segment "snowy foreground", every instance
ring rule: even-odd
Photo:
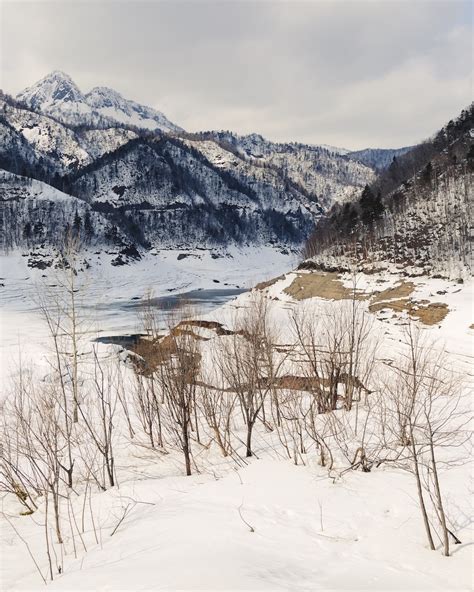
[[[463,543],[452,546],[452,557],[443,557],[436,538],[437,551],[428,550],[412,475],[389,463],[365,473],[336,467],[329,475],[313,448],[290,460],[276,434],[258,423],[254,435],[254,458],[244,459],[245,447],[236,445],[236,453],[224,458],[215,445],[193,447],[195,474],[183,477],[182,455],[173,449],[164,453],[132,440],[122,425],[115,444],[117,485],[102,493],[96,487],[81,488],[69,499],[63,545],[53,545],[53,564],[62,568],[48,587],[54,590],[327,590],[472,590],[472,459],[464,443],[463,450],[447,451],[444,460],[457,459],[442,471],[442,487],[450,526]],[[472,282],[459,283],[425,278],[414,278],[416,301],[447,303],[449,312],[442,322],[421,328],[434,340],[438,350],[445,346],[451,365],[463,379],[462,409],[467,419],[472,410],[469,388],[472,384]],[[33,561],[44,575],[48,573],[44,542],[44,506],[29,516],[20,516],[21,506],[10,496],[4,496],[1,521],[1,583],[4,590],[35,590],[45,587]],[[42,369],[40,352],[46,336],[37,314],[20,288],[23,269],[16,274],[1,272],[7,279],[2,324],[4,378],[12,372],[5,359],[14,360],[18,339]],[[285,292],[296,276],[291,273],[264,290],[283,344],[289,342],[288,314],[299,306],[317,316],[344,307],[344,300],[334,301],[316,297],[297,302]],[[407,317],[382,310],[374,314],[374,332],[380,339],[376,354],[378,359],[391,360],[400,349]],[[151,272],[131,267],[114,270],[108,286],[110,300],[142,296]],[[253,278],[221,264],[219,259],[206,262],[214,267],[191,285],[208,288],[218,272],[220,279],[235,286],[254,280],[265,264],[262,254],[251,262]],[[232,327],[236,314],[250,304],[253,293],[246,293],[204,317]],[[399,277],[359,276],[356,288],[367,293],[397,286]],[[183,277],[163,265],[164,271],[153,286],[189,288]],[[217,338],[208,330],[202,328],[203,348],[210,348]],[[103,356],[115,357],[118,348],[100,345]],[[273,269],[273,277],[285,270],[283,258]],[[350,424],[354,418],[353,410],[344,416]],[[26,347],[24,336],[30,334],[31,338]]]
[[[425,549],[409,477],[388,470],[372,474],[351,473],[334,485],[316,466],[296,467],[272,451],[258,451],[262,457],[237,473],[230,472],[223,478],[208,472],[198,477],[141,478],[121,485],[119,491],[102,494],[98,515],[102,525],[99,544],[82,559],[71,562],[66,575],[50,584],[51,589],[66,590],[442,590],[470,590],[471,551],[468,546],[446,559]],[[11,529],[5,526],[2,535],[5,589],[41,589],[42,583],[32,571],[29,558]],[[132,498],[137,502],[119,531],[109,536]],[[252,533],[239,516],[239,506],[245,519],[254,529]],[[453,475],[451,487],[457,488],[460,479]]]

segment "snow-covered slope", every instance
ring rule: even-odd
[[[137,136],[133,131],[114,127],[110,128],[75,130],[62,124],[56,120],[33,110],[27,109],[5,97],[0,97],[0,130],[3,136],[2,142],[0,146],[0,157],[6,161],[16,161],[20,168],[25,169],[28,162],[41,166],[45,169],[50,169],[49,174],[59,173],[62,175],[69,171],[83,167],[106,153],[111,152]]]
[[[395,264],[401,268],[416,267],[419,273],[439,273],[452,277],[461,277],[471,274],[473,269],[472,234],[472,221],[474,169],[474,103],[429,140],[394,159],[389,168],[385,171],[352,202],[334,206],[328,216],[318,224],[307,246],[306,254],[322,265],[339,267],[357,264],[369,268]]]
[[[135,411],[130,367],[123,368],[122,396],[127,397],[133,433],[129,431],[118,403],[114,423],[113,447],[118,485],[103,491],[88,476],[79,479],[73,494],[60,500],[64,542],[57,542],[50,513],[48,520],[52,527],[46,548],[44,534],[45,496],[37,497],[38,508],[30,515],[20,515],[22,507],[12,494],[5,495],[0,519],[2,551],[2,583],[5,590],[34,590],[42,585],[41,574],[49,580],[48,552],[53,553],[51,589],[56,590],[252,590],[283,591],[344,590],[467,591],[471,589],[473,532],[465,510],[471,506],[469,447],[449,447],[445,439],[435,451],[441,455],[440,477],[450,527],[461,542],[452,546],[452,557],[443,557],[439,539],[435,539],[436,550],[431,551],[426,543],[413,474],[403,468],[403,460],[387,463],[388,447],[380,449],[379,401],[388,396],[387,389],[377,389],[362,398],[350,412],[341,408],[321,418],[328,429],[321,432],[334,457],[334,466],[322,466],[317,448],[304,431],[284,439],[268,404],[266,420],[255,423],[253,458],[244,458],[240,411],[237,407],[232,431],[233,453],[223,457],[201,414],[200,437],[193,433],[194,475],[184,478],[180,453],[168,440],[164,447],[150,448]],[[466,375],[472,365],[471,284],[460,287],[456,283],[424,277],[412,279],[417,300],[449,303],[449,314],[440,324],[422,327],[425,338],[435,340],[436,352],[446,346],[451,367]],[[281,352],[287,352],[294,310],[304,311],[316,320],[343,311],[350,302],[316,297],[297,302],[284,291],[299,274],[291,272],[264,290],[270,304],[272,322],[277,322]],[[401,343],[408,319],[379,312],[369,335],[377,344],[377,384],[383,385],[391,364],[403,347]],[[248,293],[207,315],[206,319],[232,327],[238,313],[250,305],[255,294]],[[199,340],[204,363],[209,364],[231,337],[217,336],[214,331],[192,327]],[[368,294],[397,286],[404,277],[373,274],[357,278],[359,288]],[[47,338],[39,331],[38,316],[31,310],[22,317],[15,315],[8,327],[19,321],[29,341]],[[362,442],[369,454],[386,461],[366,472],[351,466],[353,455]],[[118,349],[99,346],[103,367],[117,372],[115,357]],[[42,377],[49,369],[43,348],[33,357]],[[300,407],[296,404],[281,422],[296,425]],[[459,403],[466,406],[464,424],[470,416],[468,391]],[[294,400],[294,393],[282,393],[282,407]],[[438,518],[430,503],[429,517],[434,529]],[[382,416],[388,438],[392,417]],[[345,276],[336,280],[351,288],[351,277]],[[298,371],[300,365],[290,356],[289,366]],[[29,355],[23,349],[22,361],[25,365]],[[12,355],[17,353],[9,332]],[[368,313],[368,300],[359,304]]]
[[[59,71],[54,71],[33,85],[22,91],[17,95],[17,99],[32,108],[54,117],[65,123],[77,125],[96,123],[100,123],[102,119],[149,130],[176,131],[181,129],[170,121],[160,112],[124,98],[117,91],[104,87],[96,87],[86,94],[82,93],[69,75]]]
[[[306,191],[324,209],[330,207],[334,202],[345,201],[358,189],[375,178],[373,170],[365,164],[349,159],[346,151],[325,146],[315,146],[298,143],[277,143],[269,141],[257,134],[242,136],[228,132],[208,132],[192,135],[190,141],[196,149],[200,150],[213,162],[232,171],[244,162],[250,167],[259,167],[265,171],[273,170],[278,172],[284,181],[290,182]]]
[[[68,232],[76,226],[76,231],[81,234],[86,244],[95,244],[103,242],[108,223],[107,219],[101,214],[95,211],[84,201],[66,194],[43,182],[11,173],[0,169],[0,217],[2,248],[7,252],[16,245],[21,244],[27,249],[36,245],[41,245],[43,249],[54,246],[61,247]],[[31,252],[33,262],[38,257]]]
[[[386,169],[392,162],[394,157],[401,156],[413,148],[412,146],[410,147],[405,147],[397,149],[383,149],[369,148],[361,150],[348,152],[348,157],[352,160],[360,162],[378,171]]]
[[[90,92],[85,95],[85,100],[92,110],[105,117],[110,118],[120,123],[140,128],[152,130],[158,129],[167,132],[175,132],[182,129],[168,120],[163,113],[130,100],[125,99],[115,90],[105,87],[95,87]]]
[[[70,129],[51,118],[30,110],[18,108],[3,100],[0,104],[4,121],[16,131],[31,146],[38,158],[42,158],[61,171],[82,166],[88,164],[91,160],[87,152],[80,146],[76,134]],[[9,151],[9,145],[2,145],[2,151]]]

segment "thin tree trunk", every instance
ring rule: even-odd
[[[439,482],[436,462],[435,457],[434,448],[432,439],[430,437],[430,450],[432,466],[433,478],[435,489],[436,498],[439,516],[443,532],[444,556],[450,556],[449,539],[449,534],[446,522],[446,518],[442,501],[440,486]]]
[[[186,475],[189,476],[192,474],[191,465],[190,449],[189,442],[189,432],[188,434],[189,426],[188,428],[189,423],[186,418],[183,422],[182,432],[183,438],[183,450],[185,461],[185,465]]]
[[[423,494],[421,479],[420,473],[419,472],[418,459],[412,426],[410,424],[410,435],[413,458],[414,468],[416,480],[418,497],[419,499],[420,508],[423,518],[425,528],[429,544],[431,550],[435,550],[435,547],[432,535],[424,499]]]
[[[248,424],[247,422],[247,429],[246,450],[246,457],[252,457],[252,452],[251,445],[253,426],[253,422],[249,422]]]

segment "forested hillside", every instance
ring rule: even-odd
[[[123,98],[113,90],[99,87],[84,95],[67,75],[54,72],[40,82],[19,94],[16,99],[4,94],[0,95],[0,169],[4,171],[1,187],[4,250],[18,246],[59,245],[68,230],[76,233],[83,244],[148,247],[212,247],[218,245],[272,245],[280,249],[299,249],[311,232],[315,223],[333,203],[349,199],[353,193],[375,178],[374,169],[336,149],[295,143],[281,144],[270,142],[258,135],[240,136],[227,132],[186,133],[158,112]]]
[[[355,201],[334,205],[328,216],[320,220],[306,247],[306,256],[323,265],[349,266],[355,263],[378,266],[385,261],[404,267],[411,266],[423,271],[454,275],[472,271],[472,221],[474,154],[474,106],[472,105],[430,139],[399,157],[394,157],[390,166],[371,183],[367,185]]]
[[[5,250],[16,246],[59,245],[68,231],[76,232],[83,244],[140,248],[159,247],[206,247],[235,245],[272,245],[280,249],[299,249],[309,237],[305,255],[325,260],[337,258],[339,266],[346,260],[369,261],[376,260],[431,268],[433,257],[443,269],[451,259],[465,269],[470,267],[469,202],[472,186],[472,147],[473,110],[472,105],[428,141],[409,149],[369,149],[353,152],[336,148],[295,143],[274,143],[255,133],[243,137],[228,131],[188,133],[166,119],[161,113],[127,100],[111,89],[99,87],[84,95],[67,75],[55,72],[14,98],[0,95],[0,155],[3,246]]]

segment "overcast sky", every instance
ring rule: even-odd
[[[56,69],[68,72],[84,92],[97,85],[113,87],[125,96],[162,110],[171,120],[188,130],[228,129],[241,133],[257,132],[273,140],[323,143],[355,149],[369,146],[396,147],[412,144],[430,135],[472,101],[472,5],[470,1],[378,0],[275,1],[191,0],[150,1],[75,0],[41,1],[1,0],[1,88],[12,95]]]

